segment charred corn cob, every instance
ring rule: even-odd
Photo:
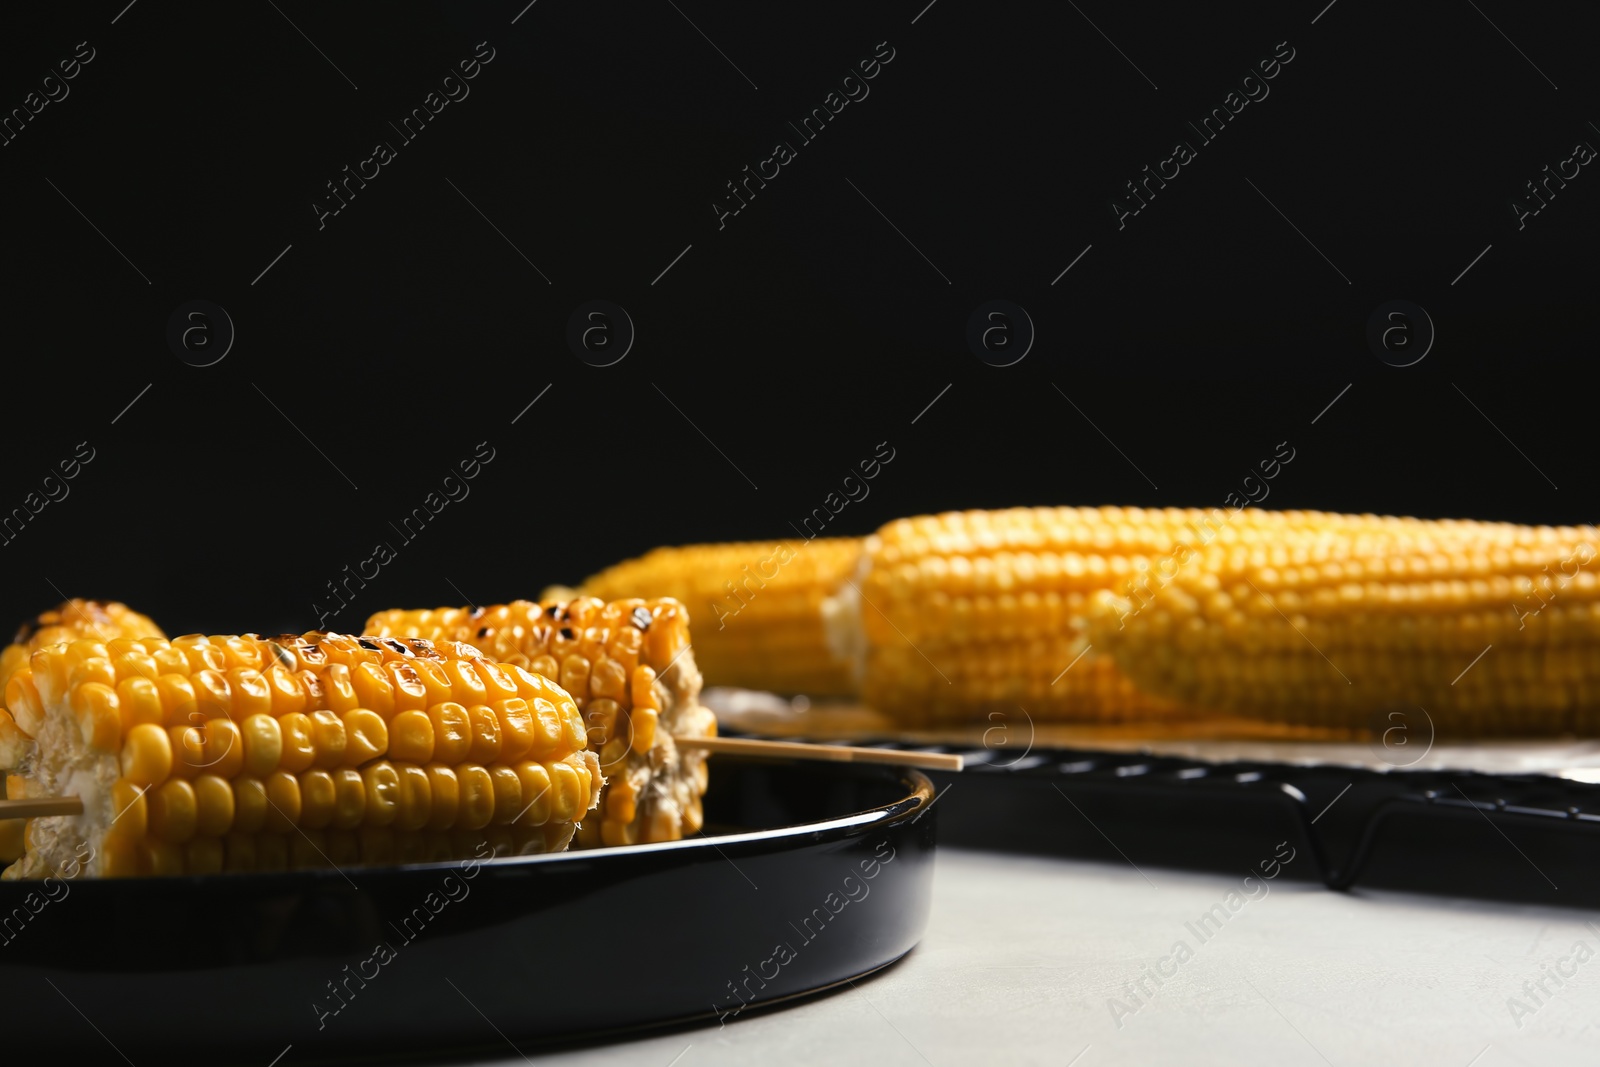
[[[1593,733],[1600,724],[1600,585],[1590,564],[1600,550],[1600,533],[1593,527],[1540,527],[1399,519],[1384,532],[1337,530],[1315,540],[1212,547],[1198,552],[1147,603],[1109,592],[1097,597],[1089,612],[1088,639],[1144,689],[1198,705],[1299,722],[1361,728],[1382,723],[1388,711],[1424,709],[1440,735]]]
[[[581,591],[607,600],[636,596],[672,596],[690,607],[696,616],[695,655],[709,683],[821,695],[850,695],[856,687],[847,663],[832,653],[821,609],[824,601],[855,568],[862,544],[859,538],[819,538],[811,540],[749,542],[662,548],[614,566],[586,580]]]
[[[33,652],[53,644],[90,637],[104,641],[116,638],[164,638],[164,634],[150,619],[116,602],[70,599],[22,624],[12,642],[0,654],[0,695],[15,671],[27,665]],[[0,863],[10,863],[19,858],[24,850],[25,820],[0,820]],[[0,702],[0,732],[11,719]],[[0,779],[0,798],[7,795],[4,779]]]
[[[579,846],[615,845],[678,839],[701,829],[701,799],[708,785],[705,753],[679,750],[673,738],[715,735],[715,717],[699,703],[701,679],[689,641],[688,615],[683,605],[674,599],[605,601],[581,596],[572,600],[520,601],[489,607],[380,612],[366,622],[368,634],[423,638],[437,642],[470,641],[494,658],[559,680],[586,718],[590,748],[607,780],[599,804],[599,818],[584,821],[578,833]]]
[[[514,665],[495,664],[467,646],[440,652],[427,642],[313,635],[78,640],[41,649],[9,681],[6,698],[15,720],[0,731],[0,767],[14,772],[29,797],[78,796],[84,814],[32,819],[25,854],[4,876],[39,877],[73,868],[94,876],[158,875],[435,858],[469,854],[483,841],[520,852],[564,849],[579,818],[596,802],[601,777],[576,706],[557,684]]]

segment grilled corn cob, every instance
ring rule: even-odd
[[[165,637],[153,621],[120,603],[70,599],[22,624],[10,645],[0,652],[0,732],[11,720],[3,705],[3,693],[12,673],[27,665],[33,652],[53,644],[89,637],[105,640],[120,638]],[[19,858],[24,850],[25,820],[0,820],[0,863],[10,863]],[[0,798],[7,795],[4,779],[0,779]]]
[[[582,592],[608,600],[636,596],[671,596],[689,606],[697,616],[694,652],[702,672],[711,684],[825,695],[850,695],[856,688],[847,663],[831,652],[821,606],[856,566],[862,542],[857,538],[819,538],[811,540],[748,542],[660,548],[596,574],[584,583]]]
[[[73,868],[94,876],[197,873],[353,862],[441,858],[472,852],[483,840],[503,849],[554,851],[566,847],[579,817],[596,802],[601,777],[576,706],[557,684],[516,666],[496,664],[467,646],[441,652],[426,642],[311,635],[80,640],[41,649],[9,681],[6,698],[15,720],[0,731],[0,767],[18,775],[29,797],[78,796],[84,814],[31,819],[25,855],[4,876],[39,877]]]
[[[1600,725],[1600,659],[1594,655],[1600,631],[1600,582],[1589,565],[1600,550],[1600,533],[1593,527],[1540,527],[1402,519],[1381,534],[1344,529],[1310,541],[1205,548],[1176,573],[1163,592],[1142,605],[1107,591],[1089,609],[1088,641],[1111,655],[1127,675],[1147,690],[1201,706],[1328,726],[1381,726],[1388,712],[1425,710],[1440,735],[1593,733]]]
[[[583,822],[577,839],[580,846],[615,845],[678,839],[702,826],[701,799],[708,783],[705,753],[679,750],[673,738],[715,735],[715,717],[699,703],[701,676],[689,646],[688,612],[676,599],[602,601],[588,596],[569,600],[521,601],[487,607],[380,612],[366,622],[367,633],[398,637],[420,637],[439,642],[470,641],[494,658],[559,680],[586,717],[590,745],[607,780],[600,801],[600,818]]]

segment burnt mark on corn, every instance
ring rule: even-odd
[[[400,641],[394,638],[383,638],[379,639],[384,646],[397,654],[404,656],[413,655],[412,650]]]
[[[652,617],[648,609],[641,606],[636,608],[630,613],[629,620],[632,625],[642,632],[648,631],[652,621]]]
[[[375,651],[380,651],[380,646],[373,639],[366,637],[359,637],[358,644],[364,649]]]
[[[491,627],[483,626],[476,631],[476,637],[480,639],[489,637],[493,631]]]
[[[407,640],[412,654],[418,658],[434,660],[443,660],[447,658],[439,652],[432,641],[422,638],[412,638]]]

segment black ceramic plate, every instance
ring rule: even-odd
[[[922,933],[929,909],[934,841],[930,780],[915,771],[719,758],[713,760],[706,836],[673,843],[496,860],[465,870],[451,863],[307,872],[62,883],[0,883],[0,1047],[114,1062],[242,1062],[264,1067],[282,1053],[281,1067],[337,1059],[501,1053],[663,1024],[732,1017],[755,1006],[818,991],[883,967],[910,951]]]

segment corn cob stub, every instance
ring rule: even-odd
[[[13,672],[27,665],[33,652],[50,645],[90,637],[103,641],[118,638],[166,637],[152,620],[121,603],[79,599],[70,599],[22,624],[10,645],[0,652],[0,701]],[[25,820],[0,820],[0,863],[10,863],[19,858],[24,850]],[[11,719],[0,702],[0,733],[4,733]],[[0,797],[8,796],[4,780],[0,779]]]
[[[583,821],[577,837],[579,846],[616,845],[679,839],[700,829],[703,819],[701,801],[709,780],[704,752],[680,750],[673,738],[715,735],[715,716],[698,702],[702,678],[689,645],[688,611],[675,599],[601,601],[591,596],[480,607],[380,612],[367,621],[368,633],[396,637],[421,637],[441,643],[469,641],[495,659],[558,679],[585,715],[591,747],[607,780],[600,802],[600,818]]]
[[[807,540],[726,543],[660,548],[609,568],[585,580],[583,593],[608,599],[630,596],[672,597],[689,606],[696,614],[695,653],[700,669],[710,684],[822,695],[851,695],[856,689],[848,664],[830,649],[822,604],[854,570],[861,551],[861,538],[816,538]]]
[[[601,777],[576,705],[557,684],[517,666],[493,663],[472,647],[313,633],[305,635],[79,640],[39,650],[9,681],[6,696],[15,721],[0,733],[0,767],[12,771],[29,797],[79,796],[85,814],[31,819],[25,856],[6,870],[5,877],[41,877],[59,871],[86,846],[88,875],[172,874],[438,859],[470,854],[485,840],[501,851],[539,852],[565,849],[582,814],[597,803]]]
[[[1347,531],[1310,543],[1268,543],[1202,551],[1157,596],[1138,608],[1127,598],[1104,593],[1091,608],[1088,637],[1146,689],[1203,706],[1298,722],[1364,728],[1393,709],[1426,711],[1439,736],[1593,734],[1600,728],[1600,581],[1589,564],[1600,552],[1600,532],[1593,527],[1548,527],[1406,519],[1388,537]]]

